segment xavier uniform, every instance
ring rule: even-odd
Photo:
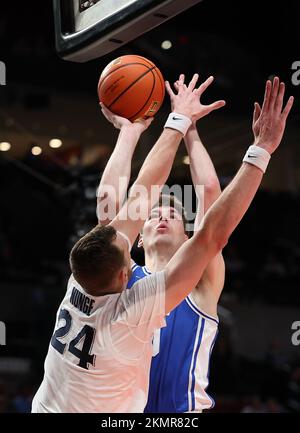
[[[55,329],[45,362],[45,372],[43,381],[32,402],[32,412],[107,412],[142,412],[147,402],[149,375],[152,353],[153,330],[165,325],[165,279],[163,270],[140,280],[129,290],[125,290],[121,293],[95,297],[88,295],[72,276],[69,280],[66,294],[57,313]]]
[[[218,320],[200,311],[193,299],[191,294],[177,306],[166,318],[166,327],[157,330],[154,335],[153,344],[153,356],[151,366],[148,401],[144,411],[148,413],[169,412],[169,413],[198,412],[214,406],[214,401],[206,391],[209,380],[209,365],[211,353],[217,336],[218,328]],[[134,264],[132,268],[132,276],[128,284],[128,288],[132,287],[136,282],[151,275],[147,268]]]

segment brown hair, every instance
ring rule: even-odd
[[[88,293],[92,294],[96,291],[98,295],[103,291],[109,290],[117,273],[125,263],[124,252],[113,243],[117,235],[115,228],[111,226],[102,226],[98,225],[75,243],[71,251],[69,259],[71,270],[75,278],[83,287]]]
[[[153,209],[157,207],[165,206],[172,207],[181,215],[184,227],[185,234],[189,237],[189,233],[187,229],[188,222],[185,210],[181,202],[175,195],[165,194],[160,194],[159,200],[157,204],[151,209]]]

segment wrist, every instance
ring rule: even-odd
[[[182,113],[178,112],[172,111],[169,115],[167,120],[164,126],[164,128],[168,128],[173,129],[178,131],[185,136],[188,130],[192,123],[192,122],[191,118]]]
[[[187,133],[193,133],[193,134],[198,131],[197,130],[196,122],[192,121],[191,126],[189,128]]]
[[[193,117],[191,112],[187,110],[183,110],[174,108],[173,110],[172,108],[172,113],[175,113],[179,115],[182,115],[190,119],[192,123],[193,119]]]
[[[254,165],[260,169],[263,173],[265,173],[269,162],[271,157],[271,154],[264,148],[255,144],[249,147],[243,159],[243,162]]]
[[[257,140],[257,141],[255,140],[253,144],[253,145],[261,148],[265,150],[271,155],[273,152],[273,146],[270,144],[269,144],[266,142],[261,141]]]
[[[139,138],[143,131],[143,130],[139,125],[135,124],[131,123],[133,124],[128,124],[121,126],[120,130],[125,134],[129,136],[131,136]]]
[[[126,144],[126,148],[129,150],[134,150],[136,147],[139,140],[141,134],[140,133],[129,126],[125,126],[121,127],[119,134],[119,139],[117,140],[124,144],[125,142]]]

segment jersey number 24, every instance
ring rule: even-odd
[[[90,354],[96,331],[95,329],[87,325],[85,325],[78,334],[69,344],[68,351],[72,353],[75,357],[79,358],[79,362],[77,365],[85,369],[88,369],[88,364],[94,365],[96,356],[92,354]],[[60,339],[64,338],[69,332],[71,328],[72,324],[72,317],[68,310],[64,309],[61,309],[58,317],[58,321],[65,320],[65,325],[57,329],[54,333],[51,339],[51,345],[62,355],[65,351],[67,344],[60,341]],[[83,338],[84,338],[81,350],[76,347]]]

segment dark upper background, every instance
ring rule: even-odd
[[[202,80],[213,73],[215,82],[204,97],[204,102],[222,98],[228,102],[226,108],[202,121],[200,128],[210,148],[216,165],[224,176],[230,176],[235,172],[245,148],[251,140],[251,119],[254,100],[262,101],[265,80],[276,73],[287,83],[287,94],[299,95],[299,88],[291,85],[292,63],[298,59],[299,45],[298,21],[299,5],[297,1],[287,1],[281,4],[270,1],[257,1],[245,2],[206,0],[125,46],[99,59],[83,64],[73,63],[62,60],[56,55],[54,46],[52,2],[33,1],[29,2],[7,2],[1,6],[0,29],[1,60],[7,63],[7,86],[1,88],[1,109],[0,118],[1,140],[11,141],[13,146],[9,153],[19,158],[25,156],[33,144],[41,145],[47,158],[55,156],[70,164],[70,155],[65,155],[66,149],[72,148],[73,163],[77,162],[74,152],[89,150],[89,157],[82,156],[85,165],[92,165],[96,160],[102,167],[115,141],[115,135],[99,114],[96,91],[98,78],[105,65],[114,58],[122,54],[137,53],[148,57],[158,65],[166,79],[172,82],[184,71],[189,79],[194,72],[198,72]],[[298,188],[300,181],[298,166],[300,162],[297,150],[297,129],[299,118],[299,97],[289,120],[286,143],[282,152],[283,160],[293,164],[294,175],[285,176],[280,163],[275,164],[265,184],[272,189]],[[157,136],[170,104],[166,96],[164,106],[149,135]],[[48,139],[57,136],[64,140],[64,147],[56,152],[48,150]],[[137,167],[143,159],[153,141],[152,136],[136,154]],[[174,44],[170,50],[163,50],[160,43],[168,38]]]
[[[7,65],[7,85],[0,87],[0,141],[9,141],[13,147],[8,153],[0,152],[0,278],[1,286],[0,319],[7,323],[9,345],[1,349],[4,355],[30,359],[33,375],[32,384],[38,384],[42,373],[42,365],[53,326],[55,313],[69,271],[67,266],[68,252],[74,240],[95,223],[95,190],[103,169],[117,137],[117,133],[100,115],[96,91],[99,75],[106,64],[117,56],[132,53],[143,55],[154,61],[171,83],[184,71],[189,78],[197,71],[202,80],[213,73],[215,81],[203,99],[208,102],[218,99],[226,99],[226,107],[199,122],[200,134],[215,164],[222,186],[226,185],[239,167],[242,156],[252,139],[251,124],[254,100],[262,101],[265,80],[276,73],[286,82],[288,95],[294,94],[295,102],[281,147],[271,161],[260,192],[224,251],[227,268],[226,284],[220,305],[237,320],[240,333],[237,343],[232,348],[223,334],[216,348],[213,389],[224,395],[230,390],[237,396],[252,393],[263,395],[262,389],[254,386],[263,376],[266,382],[263,389],[275,388],[288,383],[294,373],[295,363],[284,364],[282,350],[293,353],[290,341],[290,324],[299,317],[299,262],[300,258],[299,203],[300,169],[299,86],[293,86],[291,64],[300,59],[299,1],[255,1],[246,2],[206,0],[113,53],[85,64],[67,62],[57,57],[54,46],[52,2],[34,0],[25,2],[2,2],[0,9],[0,59]],[[169,110],[168,96],[150,131],[143,136],[134,156],[133,178],[159,133]],[[270,344],[269,355],[287,368],[280,384],[275,380],[281,373],[251,365],[246,368],[232,355],[235,351],[246,358],[262,358]],[[169,183],[190,184],[189,167],[182,162],[185,151],[182,145],[175,162]],[[63,147],[57,150],[50,149],[47,142],[54,137],[63,139]],[[42,146],[43,154],[35,158],[30,152],[33,145]],[[173,45],[170,50],[162,50],[161,42],[169,39]],[[134,249],[136,260],[142,262],[141,253]],[[14,392],[6,391],[6,403]],[[5,370],[0,364],[0,383]],[[245,374],[248,367],[254,376]],[[258,327],[252,327],[254,316]]]
[[[9,233],[9,237],[17,247],[20,265],[40,256],[40,243],[47,244],[47,256],[66,258],[66,248],[56,248],[58,239],[64,246],[71,226],[65,217],[77,202],[78,209],[72,212],[73,223],[88,219],[81,200],[90,198],[90,222],[95,223],[94,190],[117,137],[117,133],[100,114],[96,91],[99,75],[106,64],[121,54],[136,53],[148,57],[158,65],[166,79],[172,82],[184,71],[189,79],[197,71],[202,80],[213,73],[215,80],[203,99],[208,102],[218,99],[226,99],[227,106],[199,122],[200,134],[212,157],[222,184],[226,185],[238,168],[245,150],[252,140],[251,124],[254,100],[262,101],[265,79],[277,73],[287,84],[287,95],[294,94],[296,99],[282,144],[272,161],[263,182],[263,188],[271,192],[283,192],[298,193],[300,184],[299,119],[299,88],[291,83],[293,61],[299,60],[299,2],[290,0],[281,4],[270,1],[257,1],[245,2],[206,0],[114,52],[85,64],[66,62],[55,54],[52,2],[34,0],[30,2],[6,2],[1,5],[0,26],[0,59],[7,65],[7,85],[0,88],[0,141],[8,141],[13,145],[9,152],[1,152],[0,162],[1,166],[2,210],[2,225]],[[169,103],[167,95],[164,105],[149,132],[145,133],[134,155],[133,178],[160,131],[169,109]],[[189,167],[182,162],[186,152],[183,145],[176,159],[170,183],[190,183]],[[59,150],[50,149],[47,142],[54,137],[62,138],[63,145]],[[31,148],[34,144],[42,147],[44,153],[37,157],[31,156]],[[50,228],[37,239],[31,230],[43,230],[45,222]],[[173,44],[171,50],[163,50],[160,43],[168,38]],[[60,212],[64,214],[59,224],[55,224]],[[20,194],[20,187],[29,189]],[[32,244],[28,255],[28,242]],[[85,191],[84,183],[91,188]]]

